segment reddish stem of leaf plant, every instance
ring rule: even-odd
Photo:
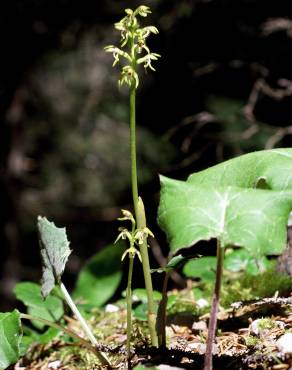
[[[213,295],[211,312],[208,330],[208,335],[207,344],[204,362],[204,370],[212,370],[212,354],[213,346],[217,324],[217,315],[219,306],[220,292],[223,268],[224,254],[224,248],[221,247],[219,239],[217,242],[217,256],[216,277],[214,291]]]

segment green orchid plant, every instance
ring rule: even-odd
[[[152,62],[157,60],[161,55],[151,52],[146,42],[148,37],[152,34],[158,34],[157,27],[151,26],[141,27],[138,18],[145,17],[151,13],[149,7],[142,5],[135,10],[125,9],[126,16],[122,18],[119,22],[115,24],[115,28],[121,33],[120,47],[109,45],[105,47],[105,51],[113,54],[114,61],[113,66],[121,63],[121,74],[118,82],[120,87],[124,85],[128,85],[130,92],[130,99],[129,103],[130,109],[130,144],[131,166],[131,179],[132,193],[135,217],[127,211],[122,211],[124,216],[121,220],[130,220],[132,224],[132,232],[122,228],[119,238],[127,238],[131,246],[125,253],[129,255],[129,268],[127,296],[128,308],[127,323],[128,321],[128,355],[130,350],[129,338],[131,331],[131,294],[130,281],[132,277],[133,259],[137,253],[142,262],[145,284],[148,302],[148,322],[152,346],[158,346],[158,341],[155,327],[156,319],[153,297],[153,291],[150,267],[149,262],[147,236],[154,236],[147,227],[144,207],[143,202],[138,192],[137,163],[136,158],[136,91],[139,85],[139,65],[143,65],[145,70],[149,69],[155,71]],[[134,246],[138,240],[139,253]]]

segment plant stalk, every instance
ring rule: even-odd
[[[128,360],[130,359],[131,353],[131,347],[132,327],[132,286],[131,288],[132,282],[133,266],[134,260],[134,256],[129,255],[129,263],[128,280],[126,297],[127,301],[127,352]]]
[[[131,179],[133,202],[137,226],[138,229],[142,229],[146,227],[146,219],[144,206],[142,200],[138,195],[137,165],[136,154],[136,88],[133,82],[130,88],[130,142],[131,164]],[[148,323],[152,345],[156,347],[158,346],[158,340],[155,327],[156,323],[156,315],[154,306],[152,281],[151,276],[148,252],[147,240],[146,239],[140,247],[146,292],[147,292],[148,310]]]
[[[167,293],[167,289],[169,277],[169,272],[166,272],[165,275],[163,283],[162,294],[162,298],[159,305],[157,317],[156,327],[158,335],[159,346],[162,347],[166,348],[166,311],[168,299]]]
[[[137,171],[136,148],[136,88],[133,82],[130,88],[130,144],[131,166],[131,182],[133,202],[135,214],[137,217],[138,203],[138,188]]]
[[[82,316],[78,309],[67,290],[65,286],[61,281],[59,285],[62,292],[67,303],[74,314],[80,323],[85,333],[89,339],[93,346],[97,347],[99,345],[97,341],[87,323]],[[107,357],[104,353],[100,352],[98,352],[98,356],[101,362],[105,365],[110,365],[109,361]]]
[[[147,240],[144,240],[143,244],[139,245],[142,260],[142,264],[144,276],[145,286],[147,295],[148,313],[148,324],[151,338],[151,342],[154,347],[158,347],[158,339],[156,331],[156,314],[153,297],[153,291],[149,260],[148,251],[148,247]],[[142,229],[146,227],[146,221],[144,205],[142,200],[139,196],[138,203],[138,207],[136,217],[137,227]]]
[[[96,347],[86,340],[78,335],[78,334],[58,324],[39,317],[32,315],[21,313],[20,314],[21,319],[24,319],[32,321],[38,321],[48,326],[56,329],[67,334],[69,336],[73,338],[78,340],[82,345],[95,354],[102,363],[104,365],[111,366],[109,362],[105,361],[105,357],[101,357],[101,352],[98,351]]]
[[[204,370],[212,370],[213,366],[212,361],[212,354],[213,346],[215,338],[215,334],[217,325],[217,316],[219,305],[221,284],[223,271],[224,253],[224,249],[221,245],[219,240],[217,240],[217,256],[216,277],[214,291],[213,295],[211,312],[208,330],[208,334],[206,350],[204,361]]]

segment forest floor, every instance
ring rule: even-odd
[[[242,369],[284,370],[292,369],[292,296],[284,298],[275,296],[271,298],[264,298],[247,302],[240,302],[234,303],[227,309],[221,308],[218,317],[218,329],[213,351],[214,370],[218,369]],[[208,313],[199,315],[186,311],[180,311],[168,315],[166,330],[166,347],[157,349],[149,346],[149,338],[145,321],[135,319],[133,327],[133,353],[130,364],[131,368],[140,365],[153,369],[166,370],[173,367],[181,369],[202,369],[206,345]],[[21,359],[12,369],[17,370],[91,370],[101,368],[96,357],[78,344],[58,336],[47,344],[31,346],[26,356]],[[107,353],[115,369],[127,369],[128,365],[125,346],[126,342],[126,311],[119,302],[115,305],[110,305],[111,309],[97,312],[90,318],[89,323],[95,328],[95,334],[100,343],[100,349]],[[67,317],[67,323],[69,328],[82,335],[79,325],[74,319]]]

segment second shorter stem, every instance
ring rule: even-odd
[[[131,353],[131,346],[132,326],[132,279],[133,269],[134,257],[129,254],[129,263],[128,280],[126,297],[127,303],[127,352],[128,360],[130,359]]]
[[[143,240],[143,244],[139,245],[141,254],[143,271],[146,291],[147,295],[148,315],[148,325],[150,333],[151,341],[153,347],[158,347],[158,339],[156,331],[156,313],[153,296],[153,290],[151,274],[149,259],[148,252],[148,247],[147,240]],[[146,219],[144,205],[142,200],[139,196],[138,201],[137,213],[136,215],[137,227],[140,229],[144,229],[146,226]]]

